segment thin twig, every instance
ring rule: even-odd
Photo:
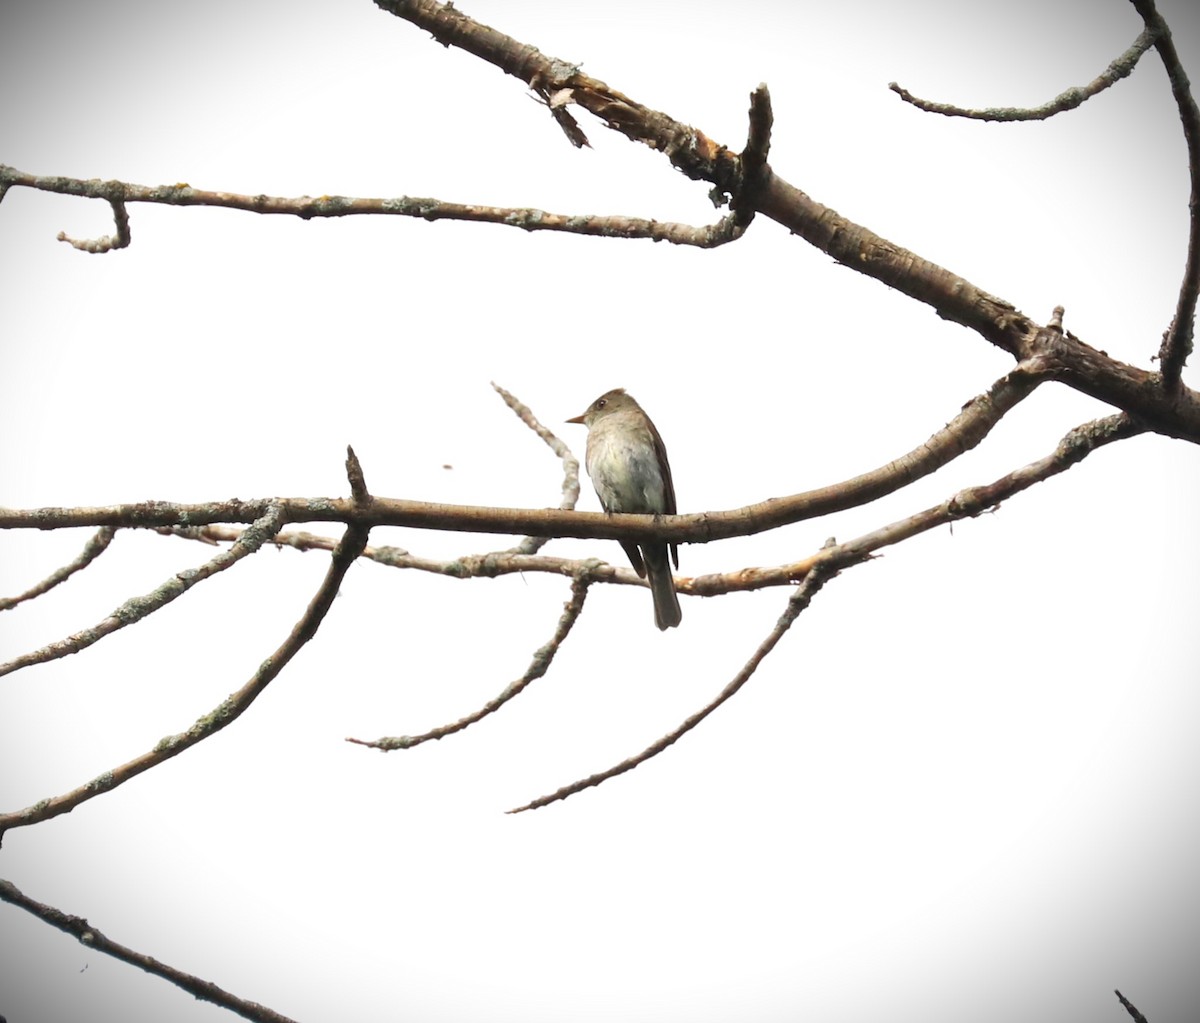
[[[831,575],[819,567],[814,567],[789,598],[787,606],[772,630],[737,674],[709,704],[686,719],[675,729],[662,737],[641,752],[603,771],[579,780],[507,812],[513,814],[540,808],[563,799],[629,771],[662,752],[695,727],[737,692],[752,675],[762,661],[773,649]]]
[[[187,569],[177,573],[152,592],[128,600],[96,625],[0,664],[0,677],[33,664],[43,663],[80,652],[107,636],[139,621],[177,599],[198,583],[231,567],[243,558],[255,552],[277,533],[283,521],[283,508],[276,504],[271,504],[264,515],[243,531],[232,547],[219,553],[199,568]]]
[[[495,224],[530,231],[550,231],[611,238],[642,239],[707,248],[721,245],[737,237],[731,217],[701,227],[634,217],[553,213],[533,208],[517,208],[455,203],[428,197],[369,198],[334,195],[287,197],[242,194],[193,188],[190,184],[147,186],[122,181],[34,175],[0,163],[0,187],[22,186],[40,191],[106,200],[113,206],[117,224],[117,237],[78,242],[60,231],[58,238],[85,252],[105,252],[129,244],[129,228],[125,205],[139,203],[226,208],[261,214],[290,215],[305,219],[366,215],[400,216],[431,221],[452,220]]]
[[[374,547],[368,546],[360,556],[387,567],[427,572],[457,579],[492,578],[513,574],[543,573],[573,578],[586,567],[595,581],[624,586],[648,587],[648,582],[631,569],[589,559],[576,559],[544,555],[527,555],[504,552],[464,556],[450,560],[421,557],[397,547],[388,546]],[[675,575],[677,591],[692,596],[715,597],[726,593],[751,591],[767,587],[793,585],[812,568],[812,557],[775,566],[750,566],[724,572],[691,577]],[[207,543],[236,541],[242,531],[236,527],[218,524],[204,527],[159,527],[158,532]],[[303,552],[317,550],[330,551],[337,541],[327,536],[297,531],[283,531],[272,539],[271,543]]]
[[[68,564],[58,569],[49,576],[21,594],[10,598],[0,598],[0,611],[8,610],[17,606],[23,602],[40,596],[63,582],[75,573],[85,568],[108,548],[116,532],[115,528],[106,526],[98,530],[87,542],[78,556]]]
[[[564,471],[559,508],[565,510],[574,510],[580,493],[579,472],[579,462],[566,443],[540,422],[529,408],[507,390],[492,382],[492,386],[518,418],[539,436],[562,462]],[[520,543],[500,553],[508,553],[532,555],[548,542],[549,537],[526,536]]]
[[[98,239],[75,239],[60,231],[57,236],[57,240],[66,242],[78,250],[94,254],[102,254],[113,250],[127,247],[131,240],[128,212],[124,201],[120,199],[109,199],[113,211],[116,233],[112,236],[103,236]]]
[[[915,96],[895,82],[889,83],[889,88],[906,102],[924,111],[948,116],[987,121],[1005,122],[1043,120],[1062,112],[1077,108],[1093,96],[1115,84],[1133,71],[1142,55],[1155,43],[1157,33],[1148,26],[1125,52],[1112,61],[1100,75],[1087,85],[1069,88],[1050,101],[1034,108],[1000,107],[977,109],[964,108],[951,104],[925,100]]]
[[[195,997],[229,1010],[257,1023],[294,1023],[290,1019],[258,1003],[239,998],[211,982],[184,972],[111,940],[96,928],[92,927],[85,918],[67,914],[58,909],[36,901],[24,893],[8,880],[0,879],[0,900],[23,909],[44,922],[74,937],[86,947],[139,968],[150,974],[163,978]]]
[[[244,685],[183,732],[164,737],[148,752],[107,772],[67,793],[43,800],[25,809],[0,815],[0,839],[7,829],[30,825],[68,812],[87,800],[115,788],[220,731],[239,717],[314,635],[332,605],[345,574],[365,547],[370,531],[362,526],[349,526],[334,552],[325,578],[303,614],[284,641],[258,668]]]
[[[1169,394],[1179,390],[1181,383],[1181,371],[1193,348],[1194,323],[1200,289],[1200,111],[1193,96],[1189,80],[1181,62],[1168,26],[1157,10],[1153,0],[1132,0],[1133,5],[1146,24],[1147,33],[1154,34],[1156,50],[1163,62],[1177,106],[1187,147],[1190,184],[1189,215],[1189,234],[1185,267],[1174,317],[1161,342],[1158,357],[1163,386]]]
[[[708,716],[742,687],[766,654],[770,652],[817,591],[836,573],[873,558],[875,551],[936,527],[992,510],[1009,497],[1073,466],[1097,448],[1142,432],[1144,428],[1122,413],[1083,424],[1070,431],[1051,454],[1003,477],[989,485],[964,489],[943,503],[843,544],[828,545],[812,558],[810,569],[772,632],[738,674],[711,703],[685,720],[680,726],[634,756],[612,766],[507,812],[516,813],[549,805],[629,771],[662,752]]]
[[[520,678],[512,682],[500,693],[477,710],[455,721],[415,736],[406,735],[369,740],[348,737],[345,741],[385,751],[411,748],[431,740],[437,740],[463,730],[494,712],[523,691],[535,680],[545,675],[560,647],[577,621],[582,610],[592,578],[585,566],[571,584],[571,599],[565,604],[551,640],[536,651],[529,666]]]

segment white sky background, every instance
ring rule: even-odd
[[[671,750],[635,771],[535,814],[501,812],[635,753],[715,696],[772,628],[788,590],[683,602],[683,627],[659,635],[645,590],[599,586],[548,676],[491,719],[445,741],[385,756],[341,741],[422,731],[471,711],[517,677],[551,634],[569,585],[549,575],[462,582],[359,564],[317,637],[241,719],[214,738],[64,817],[5,835],[0,875],[124,943],[300,1020],[581,1021],[1126,1019],[1111,990],[1119,986],[1154,1023],[1189,1018],[1200,998],[1196,580],[1200,450],[1155,436],[1115,445],[987,516],[909,542],[830,583],[740,694]],[[489,380],[510,389],[553,429],[610,386],[628,386],[667,438],[681,510],[724,509],[845,479],[909,451],[1012,366],[1008,356],[915,303],[843,268],[762,218],[741,241],[712,252],[390,217],[305,222],[229,211],[132,206],[132,247],[89,257],[53,240],[112,233],[107,205],[13,189],[0,207],[0,506],[345,494],[344,445],[352,442],[377,495],[535,508],[559,502],[560,463],[494,396]],[[885,86],[970,105],[1037,104],[1092,78],[1136,37],[1141,22],[1123,1],[669,4],[472,0],[463,10],[740,149],[750,89],[766,80],[776,107],[772,166],[815,198],[1045,320],[1062,303],[1068,328],[1116,357],[1147,367],[1173,311],[1186,239],[1186,152],[1163,70],[1154,54],[1121,86],[1050,123],[990,126],[918,114]],[[717,217],[702,186],[580,113],[594,150],[575,151],[519,82],[362,2],[171,5],[8,4],[0,18],[0,160],[31,172],[274,194],[397,195],[708,223]],[[66,790],[141,753],[217,705],[282,641],[321,580],[328,557],[269,548],[83,654],[0,679],[0,808],[12,810]],[[877,505],[738,541],[682,549],[682,575],[780,563],[900,518],[1050,452],[1066,429],[1109,410],[1073,392],[1046,384],[969,456]],[[233,1018],[5,906],[0,908],[0,1009],[10,1022]],[[215,552],[181,540],[123,532],[88,572],[0,619],[0,660],[65,636]],[[0,535],[0,593],[17,593],[75,555],[90,532]],[[371,539],[444,558],[508,546],[510,539],[377,529]],[[1198,22],[1188,2],[1162,0],[1188,70],[1200,78]],[[560,540],[545,552],[624,562],[617,544]],[[582,428],[560,431],[582,454]]]

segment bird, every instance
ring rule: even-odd
[[[586,467],[605,513],[672,515],[676,514],[676,499],[666,448],[656,427],[635,399],[621,387],[602,394],[580,415],[566,421],[587,426]],[[678,568],[678,544],[661,541],[622,541],[621,544],[639,577],[648,579],[653,599],[656,625],[662,631],[681,623],[681,613],[668,556]]]

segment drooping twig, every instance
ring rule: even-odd
[[[811,570],[790,598],[785,610],[770,633],[739,672],[708,705],[687,718],[681,725],[639,753],[603,771],[560,788],[553,793],[540,797],[506,812],[513,814],[539,808],[561,800],[631,770],[663,751],[696,726],[736,693],[752,675],[760,663],[774,648],[829,577],[820,567]]]
[[[113,941],[83,918],[67,914],[60,910],[32,899],[8,880],[0,879],[0,900],[23,909],[44,922],[74,937],[87,948],[127,963],[166,980],[199,999],[219,1006],[257,1023],[294,1023],[290,1019],[260,1004],[237,997],[211,982],[179,970],[145,954]]]
[[[177,573],[152,592],[128,600],[96,625],[0,664],[0,677],[36,663],[43,663],[76,653],[89,647],[104,637],[139,621],[180,597],[198,583],[231,567],[243,558],[255,552],[277,533],[283,521],[283,509],[275,504],[269,506],[265,514],[246,529],[232,547],[219,553],[199,568],[185,570]]]
[[[0,187],[22,186],[46,192],[107,200],[113,207],[117,223],[117,237],[78,242],[60,231],[58,238],[85,252],[106,252],[129,244],[127,204],[139,203],[226,208],[261,214],[291,215],[305,220],[358,215],[399,216],[431,221],[453,220],[495,224],[530,231],[549,231],[622,239],[644,239],[705,248],[717,247],[737,237],[731,216],[711,225],[697,226],[616,215],[559,214],[532,208],[513,208],[449,202],[427,197],[366,198],[334,195],[287,197],[242,194],[194,188],[188,184],[148,186],[119,181],[34,175],[0,163]]]
[[[1180,60],[1171,32],[1156,8],[1154,0],[1132,0],[1133,5],[1145,22],[1147,31],[1155,36],[1154,45],[1164,65],[1178,109],[1187,148],[1190,185],[1189,214],[1189,235],[1185,267],[1174,317],[1161,342],[1158,357],[1164,389],[1170,394],[1180,388],[1182,368],[1193,349],[1194,323],[1200,289],[1200,111],[1193,96],[1189,80]]]
[[[564,474],[562,486],[562,495],[559,507],[564,510],[574,509],[580,493],[579,474],[579,462],[565,442],[540,422],[529,408],[507,390],[492,382],[491,386],[519,418],[544,441],[562,462]],[[519,544],[501,553],[534,554],[548,541],[548,537],[526,536]]]
[[[50,575],[23,593],[11,598],[0,598],[0,611],[9,610],[23,602],[40,596],[66,580],[70,576],[86,567],[107,549],[117,531],[112,527],[102,527],[88,540],[80,554],[68,564],[58,569]]]
[[[110,204],[113,210],[116,233],[112,236],[103,236],[98,239],[75,239],[60,231],[57,236],[57,240],[66,242],[78,250],[94,254],[100,254],[126,247],[130,244],[131,238],[128,213],[125,202],[119,199],[111,199]]]
[[[954,117],[1001,122],[1043,120],[1063,112],[1077,108],[1089,99],[1132,73],[1142,55],[1155,43],[1156,33],[1148,27],[1125,52],[1113,60],[1099,76],[1087,85],[1069,88],[1047,103],[1031,108],[1001,107],[978,109],[963,108],[952,104],[925,100],[915,96],[895,82],[889,83],[889,88],[903,100],[923,111]]]
[[[1148,1023],[1147,1018],[1117,989],[1115,993],[1123,1007],[1124,1007],[1135,1023]]]
[[[1098,447],[1141,433],[1144,429],[1123,413],[1083,424],[1070,431],[1051,454],[984,486],[964,489],[943,503],[845,543],[826,546],[811,559],[811,567],[771,633],[739,673],[711,703],[685,720],[681,725],[639,753],[603,771],[572,783],[507,812],[516,813],[549,805],[629,771],[662,752],[711,714],[743,686],[766,654],[770,652],[817,591],[837,572],[871,559],[875,551],[936,527],[991,510],[1009,497],[1073,466]]]
[[[287,638],[258,668],[245,684],[183,732],[164,737],[148,752],[107,772],[67,793],[43,800],[25,809],[0,815],[0,840],[7,829],[30,825],[69,812],[82,803],[116,787],[211,736],[236,720],[314,635],[331,607],[343,578],[366,544],[369,534],[367,527],[353,525],[348,527],[332,556],[323,582]]]
[[[455,721],[418,735],[406,735],[368,740],[347,737],[348,742],[386,751],[411,748],[431,740],[439,740],[466,728],[498,710],[510,700],[521,693],[535,680],[545,675],[562,643],[566,639],[581,613],[592,578],[585,565],[571,584],[571,599],[565,604],[551,640],[536,651],[530,664],[522,676],[508,685],[500,693],[477,710]]]

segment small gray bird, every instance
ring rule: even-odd
[[[620,387],[607,392],[593,402],[584,413],[566,422],[587,425],[586,466],[602,506],[607,513],[654,514],[676,514],[676,501],[666,449],[656,427],[636,401]],[[648,577],[654,603],[656,625],[661,630],[680,625],[681,614],[668,557],[668,543],[620,541],[639,577]],[[678,568],[677,544],[670,544],[671,559]]]

